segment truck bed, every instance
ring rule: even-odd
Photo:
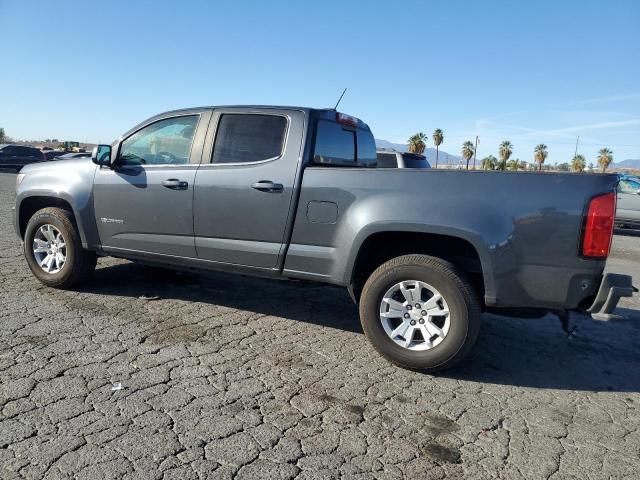
[[[577,308],[595,295],[606,261],[582,258],[579,253],[584,213],[590,199],[596,195],[614,191],[618,176],[609,174],[592,174],[462,171],[395,169],[362,169],[311,167],[304,170],[296,219],[285,264],[285,275],[321,279],[340,285],[349,285],[357,252],[368,237],[382,231],[415,232],[444,235],[466,241],[477,251],[484,280],[484,298],[486,306],[507,307]],[[335,205],[336,222],[330,223],[309,219],[309,207]]]

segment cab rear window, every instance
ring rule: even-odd
[[[374,139],[370,132],[364,129],[351,127],[326,120],[318,120],[314,157],[314,164],[323,166],[368,167],[375,167],[377,162]]]

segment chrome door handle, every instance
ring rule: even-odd
[[[188,182],[179,180],[177,179],[168,179],[162,181],[161,184],[164,187],[176,190],[184,190],[188,188]]]
[[[251,187],[255,189],[264,192],[274,193],[278,193],[283,191],[283,185],[278,183],[273,182],[268,180],[262,180],[254,183]]]

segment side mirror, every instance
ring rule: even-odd
[[[112,149],[110,145],[99,145],[93,148],[91,157],[92,161],[96,164],[102,166],[111,166],[111,161]]]

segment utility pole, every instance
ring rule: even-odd
[[[574,156],[574,159],[576,155],[577,156],[578,147],[579,137],[578,135],[576,142],[576,146]]]
[[[474,154],[473,163],[473,167],[474,171],[476,167],[476,160],[477,146],[479,142],[479,139],[477,135],[476,134],[475,143]]]

